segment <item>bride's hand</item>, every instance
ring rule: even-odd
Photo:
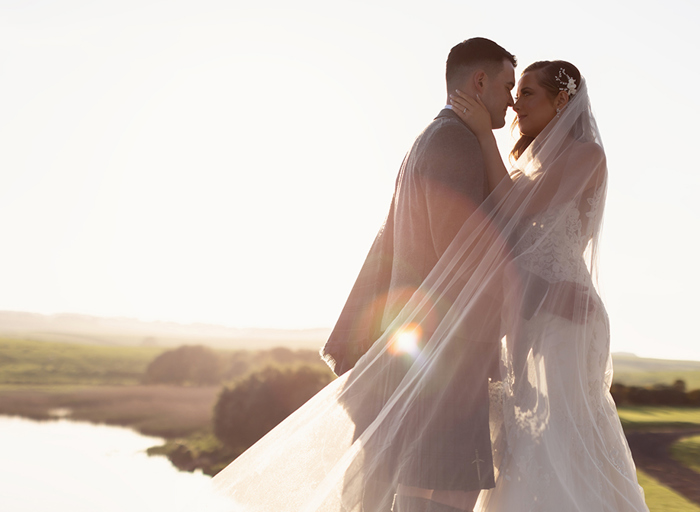
[[[456,90],[456,94],[450,94],[450,102],[453,107],[453,111],[464,121],[475,134],[478,137],[490,134],[492,129],[491,117],[488,111],[478,95],[476,98],[471,98],[459,90]]]

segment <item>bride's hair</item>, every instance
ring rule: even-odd
[[[529,72],[537,72],[536,76],[538,84],[543,87],[549,96],[554,99],[564,86],[560,78],[560,70],[563,69],[567,76],[574,79],[577,88],[581,86],[581,75],[578,69],[572,64],[566,61],[558,60],[554,61],[539,61],[532,64],[523,70],[522,75]],[[515,144],[510,154],[511,159],[514,161],[518,159],[534,140],[534,137],[521,135],[519,139]],[[518,127],[517,118],[513,121],[512,129],[514,130]]]

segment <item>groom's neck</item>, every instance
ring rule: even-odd
[[[456,88],[473,98],[476,98],[477,94],[473,86],[469,83],[465,83],[460,85],[459,85],[447,90],[446,105],[450,105],[450,94],[456,95]]]

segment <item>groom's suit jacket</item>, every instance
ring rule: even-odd
[[[350,369],[389,325],[432,270],[468,217],[475,211],[489,194],[482,153],[476,137],[451,109],[443,109],[417,138],[404,159],[398,175],[389,215],[376,238],[337,323],[321,353],[339,375]],[[451,343],[449,347],[459,349],[460,353],[436,365],[433,371],[436,382],[452,382],[437,405],[433,399],[418,400],[406,419],[406,429],[396,440],[396,452],[401,458],[399,480],[402,484],[432,489],[474,490],[493,486],[493,470],[488,420],[488,382],[482,370],[497,361],[496,343]],[[359,434],[373,420],[373,413],[362,412],[355,416]],[[424,421],[426,415],[431,418],[428,428],[422,428],[419,443],[413,436],[411,423]],[[384,399],[376,398],[378,408]],[[479,339],[483,342],[496,340]]]
[[[395,191],[389,213],[372,246],[337,322],[321,353],[337,375],[341,375],[354,366],[357,361],[380,336],[434,267],[466,220],[489,194],[481,150],[475,136],[451,109],[444,108],[416,139],[403,161],[396,182]]]

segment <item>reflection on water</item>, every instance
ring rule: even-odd
[[[0,511],[5,512],[33,512],[44,510],[55,512],[127,512],[180,511],[186,503],[193,502],[210,481],[206,475],[180,472],[164,457],[149,457],[145,452],[146,448],[160,444],[162,439],[143,436],[127,428],[96,425],[66,420],[40,422],[19,418],[0,416]]]

